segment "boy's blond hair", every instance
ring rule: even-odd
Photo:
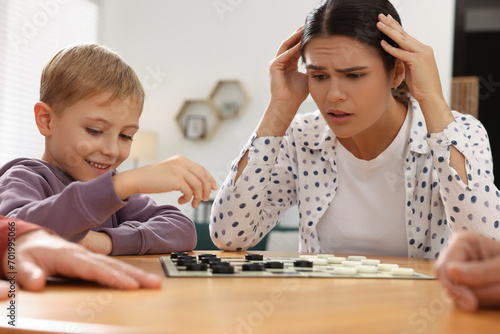
[[[134,108],[141,113],[143,108],[145,93],[143,87],[134,70],[116,53],[102,46],[95,44],[75,44],[63,49],[50,59],[43,69],[41,78],[40,95],[40,101],[48,104],[57,114],[79,101],[89,98],[101,93],[111,93],[107,103],[120,102],[131,96]]]

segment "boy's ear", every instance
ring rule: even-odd
[[[43,102],[37,102],[34,107],[36,124],[41,134],[46,137],[51,135],[51,130],[52,120],[54,116],[52,108],[47,104]]]

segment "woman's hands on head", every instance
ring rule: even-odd
[[[258,137],[270,137],[274,136],[279,137],[283,136],[286,132],[302,103],[307,97],[309,93],[308,86],[308,78],[306,74],[299,72],[299,68],[298,63],[301,56],[301,42],[303,31],[303,26],[301,26],[289,37],[281,44],[274,58],[269,65],[270,85],[271,95],[269,103],[255,131]],[[247,151],[240,161],[234,182],[236,182],[243,171],[247,164],[249,151]]]
[[[389,37],[400,46],[396,48],[382,40],[381,44],[385,51],[392,55],[404,63],[405,69],[405,79],[411,94],[418,102],[424,116],[428,133],[438,133],[443,131],[455,119],[443,96],[439,75],[432,48],[423,44],[405,32],[401,25],[389,15],[379,14],[379,21],[377,24],[378,29]],[[458,173],[462,181],[467,184],[468,180],[465,165],[465,157],[453,146],[451,146],[450,160],[450,164]]]
[[[302,103],[307,97],[309,93],[308,86],[308,79],[306,74],[299,72],[299,68],[298,63],[301,56],[300,52],[303,27],[301,25],[290,37],[283,41],[269,67],[271,96],[269,104],[256,131],[259,137],[272,136],[283,136],[290,124]]]
[[[418,101],[425,116],[428,130],[429,133],[440,132],[454,119],[447,105],[442,92],[442,88],[437,65],[434,57],[434,53],[432,48],[420,42],[416,39],[408,34],[396,20],[389,15],[379,14],[379,21],[377,24],[377,28],[399,45],[399,48],[394,47],[384,40],[380,43],[384,50],[403,62],[405,67],[405,80],[410,90],[411,95]]]
[[[384,40],[380,43],[385,51],[404,62],[405,68],[405,79],[412,95],[420,103],[424,103],[429,100],[443,99],[442,89],[437,66],[435,60],[433,50],[431,47],[423,44],[413,37],[406,33],[400,24],[393,18],[389,15],[380,14],[377,25],[378,29],[389,37],[401,47],[399,48],[394,47]]]
[[[300,52],[301,44],[301,39],[303,31],[303,26],[300,26],[289,38],[282,42],[273,60],[270,64],[271,99],[277,102],[286,102],[298,109],[300,105],[307,97],[309,93],[308,86],[307,75],[298,71],[298,63],[301,56]]]

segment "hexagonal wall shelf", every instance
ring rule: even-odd
[[[211,100],[186,100],[176,116],[176,120],[185,138],[191,140],[206,140],[212,137],[220,123],[220,116],[216,111],[215,107]]]
[[[210,96],[210,99],[215,107],[215,109],[222,119],[232,118],[240,115],[249,103],[249,96],[241,83],[237,80],[219,80]]]

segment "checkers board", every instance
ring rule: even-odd
[[[400,268],[397,264],[383,263],[376,259],[368,259],[363,256],[336,257],[332,254],[302,255],[298,258],[282,257],[265,257],[259,254],[249,254],[239,257],[218,257],[214,254],[201,254],[194,256],[183,253],[173,253],[169,256],[159,256],[166,276],[171,277],[280,277],[329,278],[373,278],[406,279],[435,279],[435,277],[416,272],[411,268]]]

